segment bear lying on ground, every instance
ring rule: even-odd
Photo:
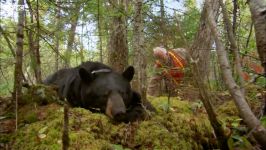
[[[44,80],[44,84],[50,85],[54,85],[58,87],[58,93],[61,99],[66,98],[69,103],[75,107],[81,107],[93,111],[105,113],[108,116],[116,121],[121,122],[129,122],[138,120],[142,119],[145,115],[144,109],[142,105],[141,98],[140,94],[136,92],[131,89],[130,82],[134,75],[134,68],[130,66],[121,74],[114,71],[108,66],[98,62],[92,62],[88,61],[74,68],[64,69],[60,70],[53,74],[49,76]]]

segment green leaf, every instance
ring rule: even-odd
[[[48,127],[47,126],[43,127],[42,129],[40,129],[38,133],[41,134],[42,134],[47,131]]]
[[[238,135],[233,135],[232,138],[233,139],[240,142],[243,142],[242,137]]]
[[[122,146],[122,145],[113,144],[113,146],[114,150],[124,150]]]

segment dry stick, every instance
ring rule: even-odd
[[[63,146],[62,144],[62,150],[67,150],[69,146],[69,133],[68,129],[69,125],[69,114],[68,116],[69,107],[67,102],[65,98],[64,109],[64,120],[63,129],[62,142]]]
[[[10,49],[13,56],[15,57],[15,51],[13,47],[14,46],[12,46],[7,34],[6,34],[1,26],[0,27],[0,32],[2,32],[3,36],[5,39],[8,45],[9,49]]]
[[[225,50],[224,46],[221,41],[219,33],[216,26],[217,26],[211,13],[208,13],[208,23],[214,37],[217,49],[217,53],[220,66],[222,71],[222,75],[224,79],[226,85],[228,89],[234,100],[235,105],[236,105],[240,115],[243,120],[250,130],[254,130],[253,134],[255,138],[261,146],[265,149],[266,147],[266,131],[264,127],[260,124],[260,122],[253,113],[250,108],[246,101],[244,96],[239,87],[232,76],[232,71],[229,64],[226,51]],[[207,0],[206,2],[207,6],[210,0]]]
[[[18,127],[18,100],[17,96],[18,98],[17,91],[16,89],[15,98],[16,96],[15,107],[15,114],[16,118],[15,131],[17,131]]]
[[[250,26],[249,34],[246,42],[245,48],[248,48],[249,43],[252,33],[252,31],[254,23],[252,22]]]

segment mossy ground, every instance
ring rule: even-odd
[[[171,98],[169,106],[167,97],[148,97],[149,101],[155,106],[157,113],[150,113],[150,118],[143,121],[125,124],[126,123],[115,123],[103,114],[93,113],[82,108],[70,108],[69,113],[69,127],[70,149],[115,149],[119,150],[124,149],[178,149],[182,150],[203,149],[213,149],[217,148],[217,142],[213,133],[214,133],[208,119],[205,109],[200,101],[184,101],[178,97]],[[50,96],[51,102],[45,98],[37,98],[38,102],[29,102],[20,107],[19,112],[19,127],[18,131],[11,134],[1,134],[0,143],[9,143],[12,149],[36,149],[40,150],[45,149],[62,149],[63,113],[63,106],[57,103],[57,98]],[[232,148],[236,147],[242,149],[250,149],[251,145],[245,136],[238,129],[242,129],[241,120],[237,115],[237,111],[230,100],[217,107],[217,113],[230,137],[229,143]],[[45,92],[39,92],[43,95],[53,95],[48,93],[46,87],[41,87]],[[42,105],[43,100],[49,103],[48,105]],[[252,106],[258,105],[252,103]]]
[[[210,124],[205,113],[195,113],[191,106],[193,106],[191,102],[178,100],[177,98],[172,98],[169,112],[166,112],[165,108],[167,104],[167,97],[161,97],[157,98],[149,97],[152,103],[156,108],[158,112],[152,115],[149,120],[145,120],[140,122],[128,123],[129,124],[121,123],[119,124],[115,123],[103,114],[92,113],[89,111],[82,108],[70,108],[69,113],[69,125],[70,149],[145,149],[194,149],[215,148],[216,144],[212,132]],[[22,119],[20,128],[11,138],[13,149],[61,149],[62,145],[62,140],[61,140],[63,124],[63,106],[56,104],[50,104],[46,106],[36,106],[32,105],[21,109],[21,114],[28,114],[32,113],[34,115],[25,115],[27,119]],[[41,114],[41,118],[37,117]],[[29,121],[24,120],[29,119]]]

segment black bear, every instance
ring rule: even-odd
[[[80,107],[94,111],[98,111],[104,113],[108,116],[112,118],[116,121],[122,122],[126,122],[138,120],[145,116],[145,112],[142,106],[141,101],[141,96],[136,92],[131,89],[130,82],[134,75],[134,68],[130,66],[121,74],[114,71],[108,66],[98,62],[92,62],[88,61],[83,63],[75,68],[64,69],[60,70],[53,74],[49,76],[44,80],[44,84],[53,85],[58,86],[58,93],[61,98],[66,98],[71,105],[75,107]]]

